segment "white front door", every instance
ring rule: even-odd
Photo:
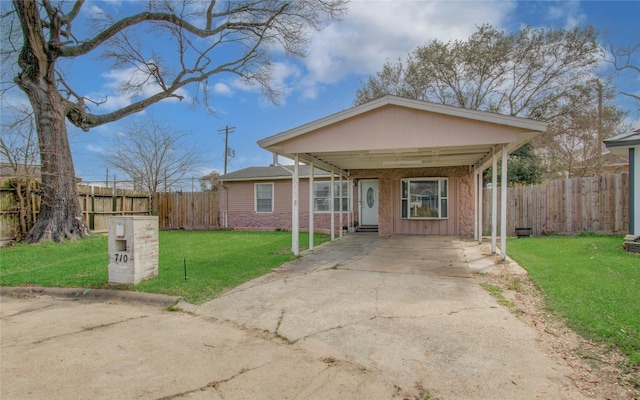
[[[378,187],[379,183],[378,180],[362,180],[360,183],[360,202],[361,206],[360,215],[360,225],[378,225]]]

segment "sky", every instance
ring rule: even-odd
[[[468,38],[479,25],[487,23],[507,32],[516,31],[523,25],[569,29],[587,24],[593,25],[600,31],[603,42],[605,32],[615,44],[634,44],[640,42],[640,1],[385,1],[351,0],[347,14],[339,21],[332,22],[311,36],[305,59],[286,58],[279,52],[273,53],[274,84],[283,94],[277,105],[271,104],[256,88],[241,84],[232,76],[216,76],[208,83],[212,94],[210,103],[215,110],[215,115],[190,107],[188,101],[165,100],[125,119],[83,132],[69,124],[70,141],[77,176],[88,182],[104,182],[108,169],[99,159],[99,154],[108,154],[110,138],[122,133],[123,127],[130,122],[156,118],[188,133],[185,141],[199,147],[204,159],[191,175],[196,179],[213,171],[222,173],[224,162],[224,135],[219,132],[227,126],[236,127],[229,137],[229,145],[236,155],[228,160],[228,172],[252,166],[267,166],[273,161],[272,155],[255,144],[259,140],[351,107],[361,80],[381,69],[385,61],[404,57],[418,46],[434,39],[445,41]],[[94,59],[71,62],[68,67],[79,94],[108,99],[99,111],[107,111],[131,102],[130,98],[118,95],[114,90],[123,79],[128,79],[132,76],[127,68],[107,69]],[[126,11],[127,1],[96,2],[88,1],[84,12],[103,10],[116,13]],[[623,75],[617,81],[621,89],[640,94],[640,77],[637,73]],[[619,95],[617,99],[620,106],[629,111],[629,117],[636,127],[640,127],[640,112],[637,104]],[[195,95],[195,86],[180,91],[187,99]],[[109,171],[111,180],[115,171]]]

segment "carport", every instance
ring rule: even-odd
[[[368,103],[354,107],[261,140],[257,144],[274,154],[292,159],[294,163],[292,187],[292,252],[299,254],[299,216],[301,209],[299,187],[299,164],[304,163],[331,173],[331,198],[342,198],[342,193],[334,193],[334,179],[339,180],[338,191],[342,190],[344,180],[349,180],[358,186],[358,201],[352,204],[361,222],[370,221],[378,228],[379,235],[411,234],[472,236],[481,243],[482,237],[483,172],[490,167],[496,172],[498,159],[502,160],[500,186],[497,181],[497,174],[492,174],[492,188],[501,187],[501,204],[507,204],[507,156],[546,130],[546,124],[538,121],[402,98],[394,96],[385,96]],[[491,233],[492,253],[497,252],[498,190],[492,191]],[[309,188],[309,215],[310,249],[313,249],[314,215],[313,173],[311,172]],[[501,258],[506,258],[506,207],[502,207],[500,220]],[[331,201],[332,225],[334,207]]]

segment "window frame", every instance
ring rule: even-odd
[[[263,214],[272,213],[274,212],[275,198],[274,182],[266,183],[261,183],[263,182],[260,183],[254,183],[254,211],[257,213]],[[258,210],[258,186],[270,186],[271,188],[271,209],[268,211],[262,211]]]
[[[449,202],[450,196],[450,191],[449,178],[445,177],[417,177],[413,178],[405,178],[400,180],[400,198],[401,218],[409,220],[445,220],[449,218],[450,212]],[[412,216],[411,210],[412,206],[410,188],[412,182],[437,182],[437,198],[434,203],[438,205],[437,209],[438,215],[436,216]],[[407,190],[407,197],[405,197],[404,189],[406,184]],[[419,201],[424,205],[424,198]],[[443,217],[443,209],[447,213]],[[445,196],[442,196],[444,186]],[[443,200],[445,203],[445,207],[443,207]]]
[[[352,206],[352,195],[351,188],[352,190],[351,180],[343,180],[343,191],[342,202],[340,202],[339,191],[340,181],[335,179],[334,184],[334,198],[333,196],[334,213],[347,213],[351,212]],[[316,186],[321,184],[328,185],[329,191],[328,196],[319,198],[328,202],[331,195],[330,193],[331,189],[331,181],[325,180],[320,181],[314,181],[313,196],[314,213],[322,214],[331,212],[330,203],[328,203],[329,207],[327,210],[318,210],[318,204],[317,200],[319,197],[315,194],[317,193]],[[343,204],[346,200],[346,209],[339,210],[335,209],[336,201]]]

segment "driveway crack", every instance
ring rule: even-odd
[[[146,314],[141,316],[128,318],[123,320],[116,321],[111,323],[104,324],[92,326],[83,327],[80,331],[71,332],[45,338],[33,342],[31,343],[35,345],[58,338],[68,336],[79,334],[90,331],[106,328],[114,325],[148,317]]]

